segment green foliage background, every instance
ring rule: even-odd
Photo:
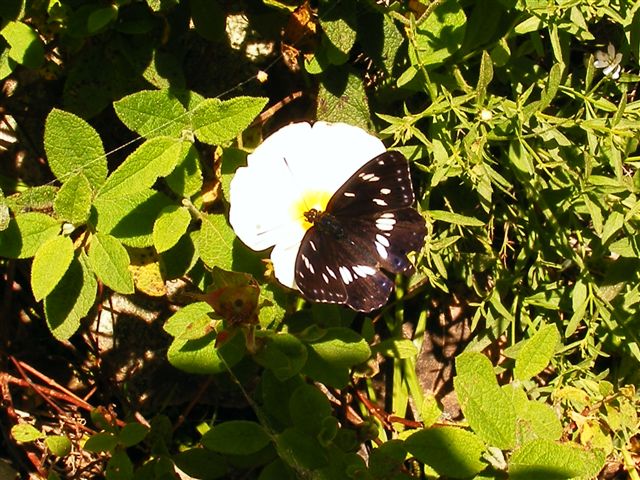
[[[174,367],[243,400],[241,413],[202,403],[180,411],[165,405],[136,418],[137,399],[125,389],[113,397],[102,391],[104,403],[117,402],[109,413],[99,404],[80,406],[91,414],[88,431],[80,438],[8,417],[13,441],[45,453],[38,475],[64,478],[73,451],[96,456],[106,478],[174,478],[176,468],[195,478],[411,479],[415,468],[430,478],[609,478],[616,473],[638,479],[638,385],[640,360],[639,115],[640,4],[631,2],[490,0],[466,1],[346,0],[311,2],[307,25],[298,2],[273,0],[233,2],[219,0],[159,1],[4,0],[0,6],[0,66],[7,124],[15,134],[14,146],[4,150],[0,184],[0,264],[5,292],[14,292],[11,278],[34,296],[17,301],[2,321],[2,364],[19,355],[11,341],[23,328],[16,311],[28,310],[33,324],[46,325],[47,341],[82,346],[92,321],[112,294],[165,297],[165,283],[179,278],[212,295],[185,302],[174,315],[167,308],[160,320],[169,340],[160,353]],[[410,158],[428,231],[424,249],[416,255],[417,274],[398,286],[396,299],[373,319],[330,306],[304,306],[265,275],[264,263],[237,240],[226,219],[228,186],[234,172],[263,133],[300,119],[348,122],[374,132]],[[442,415],[438,397],[422,388],[415,368],[431,317],[452,305],[460,306],[472,336],[457,359],[453,387],[464,418],[452,422]],[[380,377],[373,366],[384,358],[384,405],[394,418],[373,410],[362,398],[376,402]],[[43,161],[20,166],[15,160],[20,149]],[[230,312],[226,302],[238,299],[248,308]],[[234,35],[244,28],[246,36],[234,45]],[[77,366],[98,377],[99,368]],[[359,420],[344,414],[348,403]],[[256,55],[256,44],[272,51]],[[345,392],[360,394],[347,403]]]

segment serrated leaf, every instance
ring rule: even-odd
[[[216,267],[226,270],[232,270],[233,254],[233,244],[235,237],[235,233],[229,225],[224,215],[220,214],[214,214],[212,215],[203,215],[201,229],[196,239],[195,245],[198,250],[200,257],[207,266],[211,268]]]
[[[480,227],[485,225],[485,223],[478,219],[473,217],[466,216],[459,214],[451,212],[438,210],[429,210],[428,213],[434,220],[441,221],[457,225],[472,226],[476,226]]]
[[[543,478],[547,480],[563,480],[573,478],[593,478],[600,470],[604,464],[604,453],[596,451],[591,451],[567,444],[559,444],[549,440],[539,439],[531,441],[513,452],[509,464],[509,478],[513,480],[537,480]]]
[[[118,240],[112,236],[107,234],[97,233],[92,237],[88,255],[89,262],[93,270],[101,281],[110,288],[119,293],[128,294],[134,292],[134,286],[132,276],[128,268],[130,263],[130,259],[126,250]]]
[[[66,273],[56,287],[44,300],[44,310],[48,326],[54,336],[61,341],[69,339],[80,327],[81,319],[85,317],[95,303],[97,292],[97,281],[92,271],[88,268],[86,258],[82,254],[72,261]]]
[[[515,430],[516,418],[513,405],[506,394],[499,387],[491,364],[485,356],[479,353],[471,352],[465,352],[456,358],[456,367],[457,375],[454,380],[454,387],[462,410],[466,419],[474,431],[485,441],[491,445],[503,449],[511,449],[515,443]]]
[[[194,144],[190,142],[183,142],[183,152],[176,168],[164,179],[176,195],[187,198],[201,191],[203,183],[203,178],[198,153]]]
[[[92,193],[91,186],[89,182],[83,174],[79,174],[71,177],[62,185],[56,196],[54,203],[54,210],[59,217],[75,225],[79,225],[83,224],[87,221],[91,207]]]
[[[118,198],[96,199],[94,205],[97,214],[96,230],[103,233],[108,233],[119,239],[125,245],[139,248],[148,247],[153,245],[152,231],[155,220],[163,209],[175,203],[165,195],[148,189]]]
[[[55,288],[67,271],[74,256],[74,247],[70,238],[63,236],[57,236],[42,244],[35,254],[32,266],[31,277],[31,285],[34,296],[37,302],[45,297]]]
[[[183,150],[182,140],[166,137],[155,137],[145,142],[124,161],[108,178],[98,193],[97,198],[104,199],[115,199],[148,189],[155,183],[158,178],[169,174],[182,158]]]
[[[59,457],[63,457],[69,454],[71,451],[72,444],[69,438],[65,436],[60,436],[56,435],[54,436],[48,436],[45,440],[46,445],[53,454]]]
[[[525,341],[517,356],[514,372],[515,378],[519,380],[528,380],[542,371],[550,362],[560,341],[560,335],[555,325],[546,325],[539,330],[534,336]]]
[[[173,205],[163,209],[159,216],[154,223],[153,232],[153,241],[157,252],[163,252],[168,250],[173,247],[186,232],[191,220],[191,216],[188,210],[184,207],[180,207]]]
[[[369,129],[371,116],[367,97],[361,79],[357,76],[352,74],[346,69],[332,69],[332,75],[328,75],[320,87],[318,95],[318,104],[317,119],[329,122],[342,122],[357,126],[366,130]]]
[[[57,109],[53,109],[47,118],[45,125],[44,144],[48,162],[52,171],[57,178],[64,183],[70,176],[83,173],[94,189],[99,188],[104,182],[107,175],[107,163],[106,158],[101,140],[96,131],[87,122],[73,114]]]
[[[14,439],[19,442],[23,443],[30,442],[43,437],[44,435],[37,429],[33,426],[29,424],[24,423],[15,425],[11,428],[11,434]]]
[[[180,138],[182,131],[188,128],[190,119],[184,106],[167,88],[163,90],[150,90],[137,92],[122,98],[113,104],[117,115],[128,128],[149,139],[158,136],[164,136]]]
[[[235,421],[229,421],[216,425],[203,435],[201,442],[207,449],[220,453],[238,455],[247,455],[257,452],[267,446],[270,442],[270,437],[261,425],[255,422],[240,420]]]
[[[517,423],[519,443],[522,444],[527,442],[536,438],[541,438],[551,440],[559,440],[562,434],[562,424],[551,406],[538,401],[527,400],[521,409],[517,410]]]
[[[1,255],[6,258],[28,258],[34,256],[41,244],[57,236],[60,231],[60,223],[51,217],[42,213],[36,212],[28,212],[23,214],[19,214],[10,221],[8,226],[4,231],[0,232],[0,242],[2,245],[2,250]]]
[[[10,46],[8,54],[11,59],[18,63],[26,66],[30,68],[37,68],[44,62],[44,46],[36,31],[29,26],[21,22],[13,21],[6,24],[2,29],[2,35]]]
[[[405,449],[420,461],[431,467],[440,475],[453,478],[468,478],[483,470],[488,465],[481,460],[485,449],[484,443],[474,434],[459,428],[446,426],[437,428],[424,429],[409,436],[405,442]]]
[[[348,22],[355,23],[356,3],[352,0],[345,0],[333,5],[329,9],[321,14],[319,19],[323,30],[332,44],[340,51],[345,54],[349,53],[356,39],[356,31],[350,26]]]
[[[192,112],[193,131],[200,141],[213,145],[221,145],[233,139],[245,130],[262,110],[269,99],[262,97],[236,97],[225,101],[221,101],[217,99],[207,99],[200,103]]]

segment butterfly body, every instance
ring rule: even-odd
[[[386,304],[395,284],[384,272],[409,274],[414,270],[406,256],[408,252],[418,250],[422,247],[426,230],[424,219],[412,206],[414,199],[408,163],[399,152],[388,151],[372,159],[349,178],[330,199],[324,212],[311,208],[304,216],[312,225],[307,231],[302,241],[296,258],[295,275],[296,284],[305,297],[317,302],[345,304],[357,311],[369,312]]]

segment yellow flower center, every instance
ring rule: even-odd
[[[306,191],[298,201],[294,202],[292,209],[292,215],[295,221],[299,222],[302,227],[305,231],[310,228],[313,224],[307,220],[304,214],[313,208],[319,212],[324,211],[331,197],[330,193],[323,191]]]

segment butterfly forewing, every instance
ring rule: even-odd
[[[408,162],[400,152],[392,151],[387,151],[372,159],[350,177],[336,192],[331,198],[327,206],[326,210],[336,216],[351,217],[351,218],[411,206],[414,201],[414,196]]]

